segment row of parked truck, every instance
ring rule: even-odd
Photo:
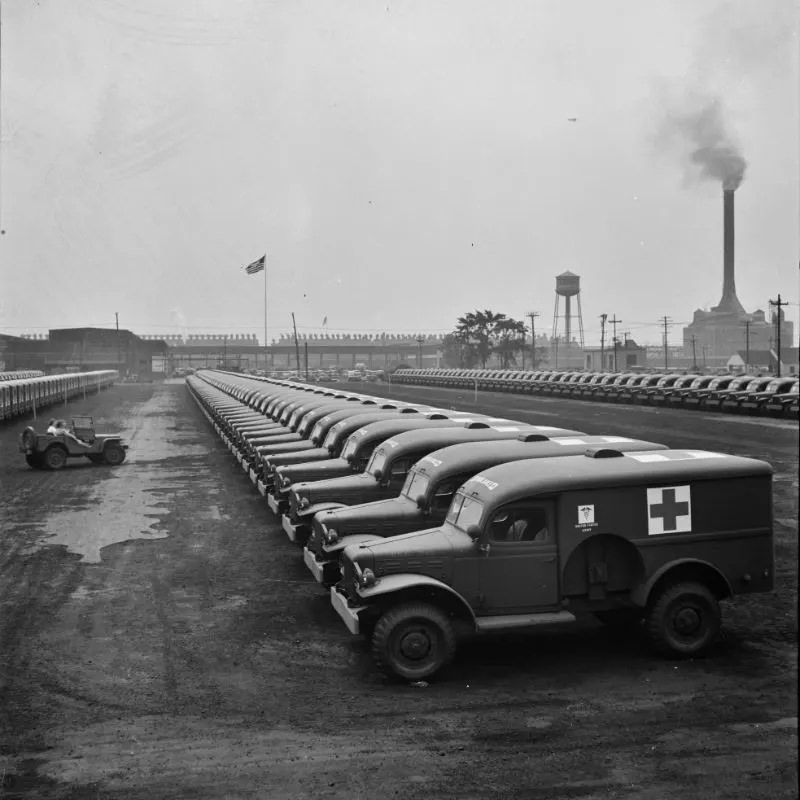
[[[588,616],[642,634],[657,650],[676,656],[695,656],[712,645],[721,625],[720,601],[737,594],[770,590],[773,585],[771,466],[762,461],[700,450],[671,450],[661,443],[632,439],[617,430],[596,436],[548,422],[538,425],[396,401],[336,389],[255,378],[216,371],[202,371],[186,380],[193,397],[298,548],[313,579],[330,592],[331,604],[351,633],[368,636],[376,663],[389,674],[407,680],[425,680],[448,664],[461,637],[511,629],[570,624]]]
[[[450,369],[400,369],[393,374],[392,381],[398,383],[544,395],[608,402],[630,403],[704,410],[798,418],[798,376],[779,377],[744,374],[708,375],[676,373],[604,373],[551,371],[547,372]]]

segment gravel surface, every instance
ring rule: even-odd
[[[672,662],[652,655],[637,641],[619,638],[593,623],[545,634],[486,637],[461,646],[455,664],[423,688],[389,682],[374,670],[367,646],[347,632],[258,493],[198,409],[181,380],[162,384],[123,384],[47,415],[94,414],[99,432],[121,432],[131,446],[125,464],[115,468],[72,460],[62,472],[31,471],[15,446],[29,419],[0,426],[0,798],[393,798],[689,798],[795,798],[797,794],[797,697],[796,628],[798,423],[486,393],[474,405],[472,392],[367,384],[364,391],[584,430],[588,433],[621,433],[681,447],[706,448],[767,459],[774,465],[778,588],[770,595],[745,597],[723,605],[723,637],[707,658]]]

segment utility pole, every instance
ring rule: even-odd
[[[121,366],[121,360],[120,345],[118,312],[115,312],[116,328],[116,334],[117,356],[117,362],[118,370],[122,373]]]
[[[696,336],[692,334],[691,338],[693,358],[693,369],[696,373],[697,370],[696,349]]]
[[[661,321],[664,327],[664,345],[665,371],[668,371],[668,328],[671,323],[669,317],[665,315]]]
[[[223,355],[223,369],[227,369],[227,335],[224,335],[223,344],[224,344]]]
[[[781,302],[781,295],[779,293],[776,300],[774,301],[770,299],[769,302],[770,306],[776,307],[776,320],[775,324],[776,328],[776,353],[777,367],[776,376],[781,378],[781,307],[789,305],[788,301]]]
[[[293,327],[295,344],[296,354],[296,363],[298,375],[299,375],[301,369],[300,364],[300,359],[299,344],[298,340],[296,327],[295,316],[294,312],[291,312]]]
[[[604,313],[600,315],[601,325],[601,372],[605,370],[605,362],[604,358],[605,344],[605,328],[608,315]]]
[[[616,372],[618,371],[617,364],[617,353],[618,341],[616,333],[616,326],[622,322],[622,319],[617,319],[615,315],[609,322],[612,326],[613,332],[614,359],[613,363],[614,367],[613,371]]]
[[[536,359],[535,340],[535,318],[539,316],[539,312],[531,311],[526,313],[531,320],[531,332],[532,336],[531,351],[531,370],[535,370],[537,365]]]
[[[425,341],[425,337],[421,335],[416,337],[416,341],[418,345],[418,362],[419,368],[422,368],[422,346]]]
[[[306,339],[304,342],[304,355],[305,377],[307,383],[309,379],[308,356],[308,342]]]

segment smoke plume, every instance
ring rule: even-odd
[[[727,125],[721,100],[716,96],[708,94],[664,93],[663,116],[656,138],[657,145],[675,152],[683,163],[690,178],[720,182],[725,189],[735,190],[741,183],[745,174],[747,163]]]

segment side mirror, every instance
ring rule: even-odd
[[[467,527],[466,532],[473,540],[477,542],[480,538],[481,534],[481,530],[479,526],[474,524]]]

